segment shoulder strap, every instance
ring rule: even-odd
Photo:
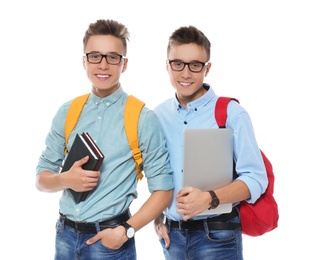
[[[221,128],[225,128],[226,126],[227,113],[227,109],[228,103],[232,100],[233,100],[239,103],[239,102],[237,99],[229,97],[219,97],[216,103],[215,108],[215,118],[220,129]]]
[[[125,109],[124,114],[124,120],[125,130],[128,140],[130,147],[132,150],[132,155],[135,161],[136,165],[137,176],[137,180],[141,180],[143,177],[143,175],[141,171],[141,167],[142,161],[143,161],[141,152],[139,148],[138,135],[138,126],[139,116],[142,109],[145,104],[145,103],[141,101],[135,97],[131,95],[130,95],[127,100]]]
[[[133,96],[129,96],[127,100],[124,115],[124,121],[125,129],[129,144],[132,150],[132,154],[136,164],[137,178],[139,180],[143,179],[143,175],[141,169],[142,160],[142,156],[141,152],[139,148],[138,135],[138,122],[140,113],[142,108],[145,104],[141,101]],[[65,134],[66,148],[63,154],[67,154],[67,145],[69,137],[76,124],[84,106],[90,94],[90,93],[80,96],[76,97],[72,102],[68,110],[65,123]]]
[[[74,98],[68,110],[68,112],[66,118],[64,131],[65,133],[65,143],[66,147],[64,152],[65,156],[67,152],[67,146],[69,137],[76,124],[84,106],[90,94],[90,93],[76,97],[75,100]]]

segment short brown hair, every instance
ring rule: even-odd
[[[179,28],[173,32],[169,39],[167,51],[167,57],[169,54],[171,46],[176,45],[188,44],[193,43],[203,47],[205,49],[208,59],[210,59],[210,52],[211,44],[208,38],[199,30],[196,27],[192,26],[185,26]]]
[[[127,41],[129,41],[129,39],[130,35],[128,30],[123,24],[113,20],[107,19],[108,20],[101,19],[94,22],[96,23],[91,23],[85,33],[83,40],[83,45],[84,51],[90,37],[96,35],[111,35],[121,39],[122,42],[125,49],[125,56],[127,52]]]

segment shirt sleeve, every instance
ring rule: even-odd
[[[54,117],[49,131],[46,137],[45,142],[45,147],[40,156],[39,159],[36,170],[37,174],[45,170],[53,172],[58,173],[64,159],[65,140],[64,133],[64,127],[65,117],[67,113],[69,105],[69,101],[59,108]]]
[[[249,189],[251,194],[251,198],[246,201],[250,203],[254,203],[266,190],[268,184],[268,180],[266,171],[262,156],[258,145],[256,140],[252,123],[250,118],[248,114],[240,105],[235,102],[230,102],[228,106],[228,110],[227,127],[231,127],[234,131],[234,156],[236,171],[238,175],[237,179],[243,181],[247,185]]]
[[[165,135],[159,122],[153,111],[150,110],[144,107],[142,110],[139,121],[139,142],[140,148],[142,152],[143,164],[143,171],[147,179],[149,191],[152,192],[158,190],[169,190],[174,188],[172,169],[170,165],[168,150],[167,148]]]

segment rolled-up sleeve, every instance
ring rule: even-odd
[[[254,203],[265,191],[268,185],[268,180],[264,163],[263,159],[254,134],[254,130],[250,118],[248,114],[244,109],[234,102],[229,102],[229,112],[227,124],[227,127],[231,127],[234,131],[234,159],[236,163],[236,167],[235,168],[238,175],[237,179],[242,181],[246,184],[249,189],[251,197],[246,201],[250,203]],[[232,122],[229,118],[233,118]]]
[[[140,148],[142,152],[143,160],[143,170],[147,179],[149,191],[152,192],[158,190],[170,190],[174,188],[173,173],[172,169],[170,165],[169,155],[166,143],[165,135],[159,122],[152,110],[143,109],[140,117],[139,124],[139,138]]]
[[[46,170],[57,173],[62,165],[64,157],[65,140],[64,133],[64,126],[65,118],[68,109],[69,103],[65,103],[64,105],[59,108],[53,119],[51,127],[47,136],[45,140],[45,147],[40,156],[36,169],[36,173],[38,174],[43,171]]]

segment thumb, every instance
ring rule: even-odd
[[[169,248],[170,244],[170,239],[167,233],[166,232],[163,236],[163,238],[165,242],[165,247],[168,248]]]
[[[86,241],[87,246],[88,245],[91,245],[95,243],[96,242],[101,239],[100,237],[100,233],[97,233],[95,236]]]
[[[74,165],[77,167],[82,167],[82,165],[84,165],[89,160],[89,156],[85,156],[85,157],[75,162]]]

